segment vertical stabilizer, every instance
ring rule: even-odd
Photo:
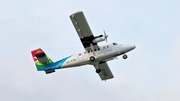
[[[39,49],[32,50],[31,53],[37,69],[39,71],[46,71],[46,67],[48,70],[48,65],[52,64],[53,62],[44,52],[41,48],[37,48]]]

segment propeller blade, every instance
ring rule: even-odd
[[[104,35],[106,42],[108,42],[107,39],[108,35],[106,35],[106,33],[104,29],[103,28]]]

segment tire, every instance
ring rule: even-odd
[[[92,55],[90,58],[90,61],[94,61],[95,59],[94,55],[93,57]]]
[[[124,54],[123,57],[123,59],[127,59],[128,56]]]
[[[96,73],[100,73],[101,71],[101,69],[96,69]]]

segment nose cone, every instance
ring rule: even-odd
[[[131,51],[131,50],[135,49],[136,46],[134,45],[126,45],[125,47],[127,51]]]
[[[128,47],[132,50],[136,48],[136,46],[135,45],[131,45]]]
[[[136,48],[136,46],[134,45],[121,45],[121,47],[120,51],[123,53],[129,52],[130,51]]]

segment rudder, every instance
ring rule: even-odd
[[[44,71],[48,74],[49,73],[55,72],[55,70],[50,68],[48,68],[50,64],[53,64],[53,62],[45,53],[41,48],[37,48],[39,49],[32,50],[31,53],[37,69],[39,71]]]

